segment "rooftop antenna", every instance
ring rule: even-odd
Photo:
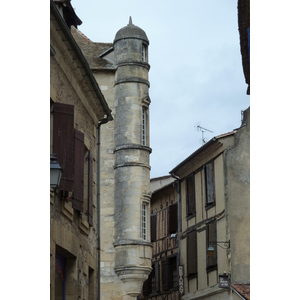
[[[207,131],[212,133],[214,132],[210,130],[202,127],[199,125],[196,126],[196,127],[199,132],[199,130],[202,131],[202,144],[203,146],[206,142],[204,138],[204,132]]]

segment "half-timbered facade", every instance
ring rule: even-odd
[[[184,271],[184,289],[180,299],[238,299],[234,288],[235,284],[249,285],[250,281],[250,108],[243,112],[243,119],[241,127],[231,132],[216,136],[193,153],[170,172],[174,177],[178,177],[178,181],[180,185],[180,198],[181,208],[179,220],[181,225],[180,256]]]
[[[170,176],[166,176],[163,178],[155,178],[151,179],[152,194],[151,201],[151,241],[153,244],[152,267],[152,271],[149,276],[148,280],[144,282],[142,294],[138,299],[179,299],[178,288],[178,267],[179,263],[178,240],[178,216],[177,187],[174,183],[174,179]]]

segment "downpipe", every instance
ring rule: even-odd
[[[98,280],[98,285],[97,300],[100,300],[100,288],[101,282],[100,278],[101,274],[101,254],[100,256],[101,250],[101,246],[100,231],[101,227],[100,212],[100,178],[101,180],[100,171],[100,160],[101,154],[100,156],[101,136],[101,125],[105,124],[108,122],[113,120],[113,116],[109,115],[98,122],[98,128],[97,126],[98,136],[98,141],[97,145],[98,149],[97,166],[97,172],[98,176],[97,185],[97,214],[98,220],[97,225],[98,223],[98,230],[97,228],[98,234],[98,243],[97,247],[98,257],[97,276]]]

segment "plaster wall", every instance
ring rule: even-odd
[[[230,182],[227,187],[228,218],[231,244],[231,266],[232,270],[231,279],[232,283],[250,283],[250,107],[244,113],[244,126],[238,130],[235,136],[235,145],[229,149],[226,154],[226,170],[227,182]]]

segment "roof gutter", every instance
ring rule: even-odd
[[[179,164],[169,172],[171,175],[171,176],[175,178],[173,175],[176,171],[188,161],[197,155],[202,151],[212,144],[212,143],[216,141],[217,139],[214,137],[206,143],[204,145],[198,149],[185,159]]]
[[[50,0],[50,8],[53,14],[55,15],[56,19],[61,27],[62,30],[66,36],[67,40],[69,41],[83,66],[91,83],[96,94],[101,103],[108,118],[112,118],[111,113],[111,109],[109,108],[107,103],[100,89],[99,88],[98,84],[87,62],[78,45],[72,35],[71,32],[66,23],[62,17],[55,4],[52,0]]]

